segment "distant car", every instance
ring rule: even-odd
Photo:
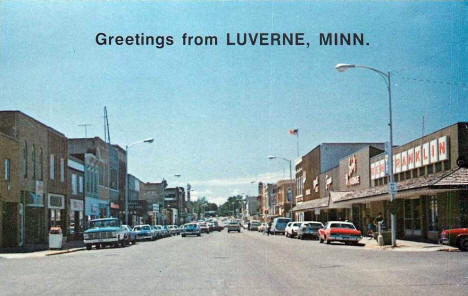
[[[284,231],[286,237],[292,238],[296,237],[297,233],[298,230],[302,223],[303,222],[288,222]]]
[[[94,244],[97,249],[110,245],[117,247],[126,244],[125,233],[126,231],[121,226],[120,220],[116,218],[105,218],[101,219],[90,220],[89,227],[84,233],[84,238],[83,242],[87,249],[90,250]]]
[[[227,229],[228,233],[232,231],[236,231],[240,233],[241,231],[240,224],[237,222],[231,222],[227,225]]]
[[[125,236],[127,244],[135,244],[137,239],[136,236],[136,232],[134,232],[132,228],[130,226],[126,225],[122,225],[122,229],[123,228],[125,232]]]
[[[168,225],[168,228],[171,236],[173,236],[177,235],[177,231],[178,231],[175,227],[175,225]]]
[[[305,221],[307,222],[302,222],[300,226],[297,231],[297,238],[302,240],[306,238],[318,239],[319,235],[318,231],[324,227],[324,226],[321,222],[311,221]]]
[[[143,224],[145,225],[136,225],[133,229],[133,231],[135,231],[137,236],[137,240],[154,240],[155,236],[155,233],[151,226],[147,224]]]
[[[201,233],[209,233],[210,231],[208,226],[207,223],[203,222],[199,222],[198,225],[198,226],[200,229]]]
[[[451,229],[443,230],[441,233],[441,243],[457,247],[462,251],[468,251],[468,228],[453,228],[455,229]]]
[[[190,235],[192,235],[201,236],[201,232],[200,229],[196,223],[188,223],[190,224],[185,224],[181,230],[181,236],[184,237]]]
[[[253,221],[250,223],[249,230],[252,231],[257,231],[261,224],[261,223],[257,221]]]
[[[171,231],[168,225],[163,225],[163,227],[162,225],[163,229],[165,232],[166,237],[168,237],[172,235],[171,232]]]
[[[155,227],[158,231],[160,235],[161,238],[164,238],[169,236],[169,234],[167,230],[164,226],[160,225],[156,225]]]
[[[333,241],[343,242],[347,244],[357,245],[362,238],[361,231],[357,230],[353,223],[349,222],[335,221],[330,221],[325,224],[324,228],[319,229],[319,239],[320,243],[327,242],[325,243],[329,244]]]
[[[275,234],[279,234],[277,233],[284,234],[285,232],[285,230],[287,223],[291,222],[292,220],[291,218],[279,217],[275,218],[274,219],[270,229],[270,233]]]

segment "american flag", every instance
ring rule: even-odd
[[[289,134],[293,135],[297,135],[298,133],[298,129],[290,129],[289,132]]]

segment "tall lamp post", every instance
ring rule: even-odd
[[[273,159],[280,159],[285,161],[289,163],[289,174],[290,180],[288,196],[288,202],[291,202],[292,204],[292,197],[293,193],[292,186],[293,181],[292,176],[292,160],[282,157],[271,155],[270,156],[269,154],[268,159],[272,160]],[[289,194],[291,194],[291,201],[289,198]]]
[[[133,144],[126,145],[126,150],[125,148],[126,154],[126,167],[125,186],[125,224],[128,225],[128,190],[128,152],[129,148],[137,144],[144,143],[152,143],[154,142],[154,138],[149,138],[147,139],[132,143]]]
[[[393,154],[392,150],[393,146],[392,116],[392,109],[391,86],[391,76],[390,71],[386,73],[377,69],[370,67],[362,65],[346,64],[337,64],[335,68],[337,71],[342,72],[352,68],[361,68],[373,71],[377,73],[384,81],[387,87],[388,94],[389,108],[389,142],[390,146],[387,152],[388,154],[389,188],[390,198],[390,202],[393,203],[394,201],[396,190],[396,186],[394,182],[393,167]],[[392,246],[395,247],[396,245],[396,223],[395,214],[392,209],[391,216],[391,236]]]

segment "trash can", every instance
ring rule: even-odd
[[[51,227],[49,233],[49,249],[61,249],[63,244],[63,235],[61,227]]]

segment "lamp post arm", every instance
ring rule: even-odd
[[[375,68],[363,65],[357,65],[354,67],[359,68],[367,69],[373,71],[377,73],[383,78],[385,83],[386,83],[387,87],[389,87],[389,80],[390,74],[388,73],[386,73]]]

